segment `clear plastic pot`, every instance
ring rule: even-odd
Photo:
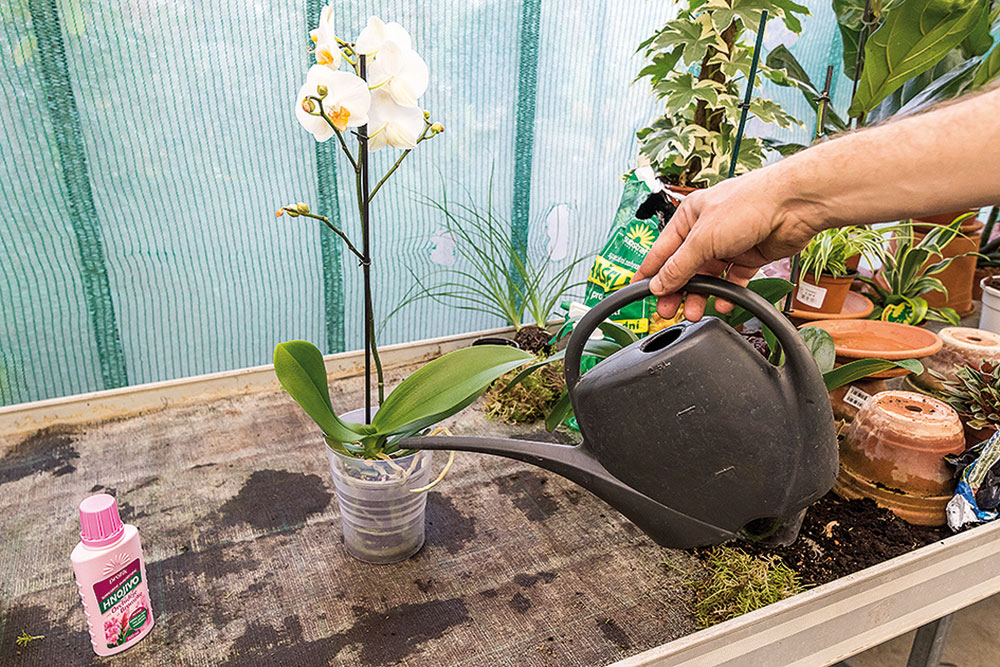
[[[411,490],[426,486],[430,481],[432,452],[424,451],[390,461],[380,460],[368,461],[339,454],[328,447],[328,455],[341,514],[345,548],[351,556],[368,563],[385,564],[404,560],[419,551],[425,540],[425,524],[426,492],[412,493]]]

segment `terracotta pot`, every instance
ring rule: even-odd
[[[858,270],[860,265],[861,255],[859,254],[851,257],[846,260],[845,264],[848,269],[853,272]]]
[[[867,378],[835,389],[829,394],[835,420],[850,422],[855,418],[860,409],[858,405],[858,398],[863,399],[865,394],[870,397],[887,390],[886,380],[875,378]],[[851,397],[847,396],[850,391]],[[846,396],[848,400],[844,401]]]
[[[992,436],[997,430],[996,426],[979,429],[972,428],[967,422],[963,421],[964,433],[965,437],[966,447],[970,448],[978,444]]]
[[[972,296],[973,300],[981,300],[983,293],[981,282],[986,278],[991,277],[996,275],[1000,275],[1000,267],[977,267],[974,274],[973,291]]]
[[[826,330],[833,337],[838,362],[845,363],[854,359],[874,358],[890,360],[897,360],[927,357],[939,351],[942,346],[942,339],[931,331],[914,326],[877,320],[846,319],[842,320],[827,320],[811,322],[801,326],[815,326]],[[897,377],[909,373],[905,369],[899,368],[879,373],[873,376],[877,378]]]
[[[911,380],[921,389],[934,392],[943,390],[943,382],[932,375],[931,370],[943,375],[949,380],[956,380],[955,373],[959,368],[966,366],[978,367],[985,361],[1000,363],[1000,335],[975,328],[961,327],[946,327],[938,332],[943,344],[937,353],[922,360],[926,371]]]
[[[828,319],[865,319],[874,311],[874,304],[870,299],[858,292],[848,291],[844,305],[839,313],[825,313],[809,312],[796,309],[792,309],[787,315],[794,323],[799,324],[805,322]]]
[[[945,507],[953,494],[956,485],[952,473],[943,460],[944,455],[965,451],[965,439],[962,424],[956,412],[948,405],[933,398],[910,392],[888,391],[875,395],[858,413],[840,447],[840,473],[833,490],[846,499],[868,497],[909,523],[932,526],[945,524]]]
[[[961,317],[967,315],[974,311],[973,296],[973,286],[977,260],[976,256],[958,257],[964,253],[978,251],[981,235],[984,225],[980,220],[970,219],[961,225],[961,234],[945,247],[942,255],[930,257],[929,263],[940,262],[942,258],[957,257],[944,271],[933,276],[941,281],[948,290],[947,296],[937,290],[922,294],[930,307],[953,307]],[[914,230],[914,242],[923,239],[930,228],[916,224]]]
[[[797,286],[794,293],[793,303],[795,310],[832,314],[841,313],[855,275],[851,274],[843,277],[836,278],[823,273],[817,283],[812,276],[802,276],[801,280],[807,287]],[[813,298],[806,299],[810,303],[804,303],[800,298],[800,291],[803,291],[803,299],[807,290]]]

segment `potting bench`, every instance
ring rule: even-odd
[[[0,664],[73,665],[95,663],[68,558],[79,531],[75,505],[90,492],[114,493],[126,519],[141,529],[156,626],[150,636],[115,659],[118,664],[360,664],[509,665],[602,664],[622,659],[627,665],[768,665],[833,663],[1000,591],[1000,527],[988,524],[712,628],[695,633],[688,582],[699,574],[700,562],[687,553],[658,548],[617,513],[573,483],[518,462],[460,453],[450,474],[429,494],[427,544],[416,557],[394,566],[371,566],[349,559],[341,546],[339,515],[323,445],[312,422],[278,388],[269,366],[0,408]],[[425,360],[470,342],[470,335],[387,348],[382,356],[394,382]],[[349,353],[328,358],[334,406],[346,410],[360,403],[360,355]],[[452,425],[457,430],[549,437],[540,429],[518,429],[486,422],[474,411],[466,411]],[[23,632],[45,636],[19,648],[14,639]]]

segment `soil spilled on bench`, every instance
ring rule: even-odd
[[[752,554],[764,556],[777,555],[802,577],[803,584],[820,585],[885,561],[931,543],[942,540],[952,534],[946,527],[934,528],[910,525],[887,510],[879,507],[871,499],[844,500],[830,493],[809,508],[799,535],[795,542],[785,547],[765,547],[742,541],[730,545]]]

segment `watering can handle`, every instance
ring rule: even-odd
[[[748,310],[773,332],[779,341],[794,375],[816,373],[815,362],[794,326],[767,300],[750,290],[720,278],[698,275],[688,282],[681,291],[721,297]],[[626,305],[650,295],[649,278],[617,290],[588,311],[575,327],[568,344],[565,357],[565,380],[568,388],[571,392],[580,377],[580,365],[585,345],[591,333],[608,317]]]

